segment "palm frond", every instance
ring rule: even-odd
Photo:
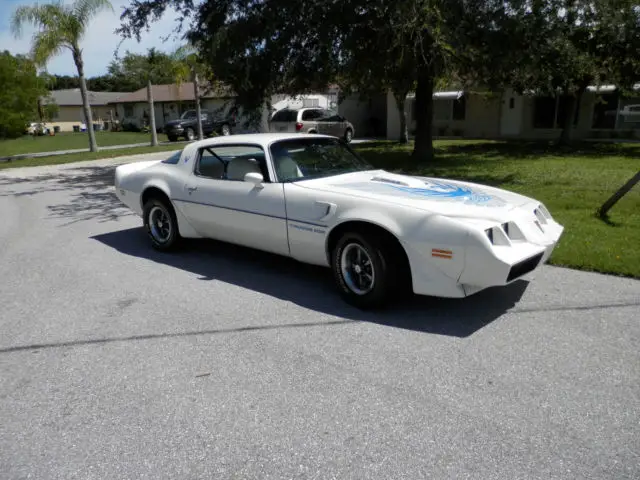
[[[59,54],[65,47],[70,48],[69,44],[60,38],[58,31],[48,30],[44,30],[35,34],[33,38],[32,45],[31,54],[34,61],[37,65],[45,65],[49,59]]]
[[[76,0],[73,4],[71,8],[73,12],[73,16],[75,17],[82,28],[82,32],[87,27],[90,21],[95,15],[103,10],[109,10],[114,12],[113,6],[109,0]]]
[[[56,26],[60,17],[64,14],[64,6],[61,0],[56,2],[42,5],[36,3],[34,6],[21,6],[16,9],[12,18],[11,25],[11,30],[17,38],[22,34],[22,27],[26,24],[47,28],[51,28]]]

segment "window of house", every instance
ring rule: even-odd
[[[615,124],[618,104],[618,93],[613,93],[609,94],[597,95],[593,110],[592,128],[597,129],[611,129],[615,128]]]
[[[567,115],[569,115],[569,105],[570,97],[565,95],[558,98],[558,106],[556,120],[556,128],[562,128]],[[573,121],[573,126],[577,125],[579,116],[580,108],[580,104],[578,103],[575,110]]]
[[[569,115],[569,105],[570,97],[565,95],[560,96],[555,96],[535,97],[534,102],[534,118],[533,124],[534,128],[546,129],[559,128],[563,127],[566,116]],[[576,107],[573,122],[573,126],[577,125],[580,111],[579,103]]]
[[[433,99],[433,119],[437,121],[446,121],[451,120],[452,114],[452,100]]]
[[[463,96],[456,100],[451,99],[433,98],[433,121],[448,121],[452,120],[463,121],[466,117],[466,97]],[[407,112],[410,121],[416,121],[416,103],[415,98],[411,100],[409,108]]]
[[[534,111],[533,126],[540,129],[547,128],[554,128],[556,109],[556,97],[535,97],[534,102]]]
[[[131,105],[125,105],[124,108],[124,116],[127,117],[132,117],[133,115],[133,106]]]
[[[455,120],[461,120],[459,121],[465,120],[466,114],[466,98],[463,94],[463,96],[456,100],[452,100],[452,119]]]
[[[306,98],[304,99],[303,100],[303,107],[318,107],[319,105],[319,99],[315,98]]]

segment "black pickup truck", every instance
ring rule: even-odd
[[[170,141],[176,141],[180,138],[184,138],[188,140],[193,140],[197,138],[197,119],[196,110],[188,110],[183,113],[179,119],[170,121],[165,124],[164,131],[167,135]],[[215,132],[220,135],[230,135],[232,132],[232,127],[235,126],[235,117],[227,118],[223,116],[216,116],[211,112],[207,110],[201,110],[202,126],[204,136],[208,136]]]

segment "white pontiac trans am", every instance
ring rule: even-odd
[[[118,166],[115,173],[116,194],[122,202],[141,216],[152,245],[161,251],[174,248],[181,238],[207,237],[291,257],[302,262],[331,267],[343,299],[361,308],[377,308],[404,292],[443,297],[465,297],[488,287],[506,285],[536,269],[548,259],[563,230],[541,203],[531,198],[500,189],[459,181],[401,175],[375,169],[367,163],[346,144],[335,137],[312,134],[249,134],[207,139],[192,143],[166,160],[136,162]]]

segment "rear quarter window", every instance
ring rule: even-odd
[[[296,122],[297,118],[298,110],[281,110],[276,112],[272,118],[272,122]]]
[[[179,161],[183,150],[179,150],[181,151],[176,152],[166,159],[162,161],[162,163],[171,164],[178,164]]]

